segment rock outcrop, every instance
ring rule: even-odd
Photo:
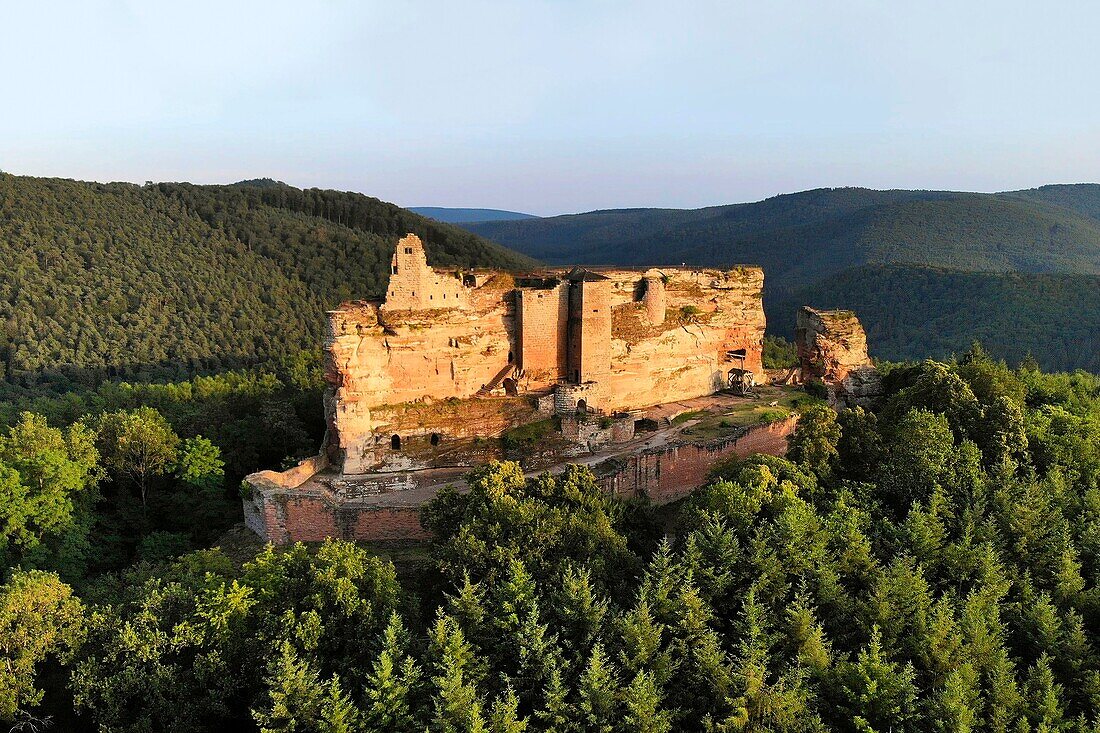
[[[826,389],[829,402],[835,406],[869,406],[882,395],[881,376],[868,356],[866,334],[854,312],[845,310],[822,311],[805,306],[799,310],[796,325],[796,341],[803,382],[819,382]]]

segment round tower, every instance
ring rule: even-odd
[[[665,319],[666,307],[666,297],[664,275],[656,269],[649,269],[643,276],[645,287],[643,298],[649,322],[653,325],[662,325]]]

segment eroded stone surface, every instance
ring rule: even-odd
[[[796,324],[796,340],[803,381],[812,380],[820,381],[828,392],[829,401],[836,406],[871,405],[882,393],[881,376],[868,356],[865,332],[854,312],[846,310],[823,311],[804,306],[799,311]]]

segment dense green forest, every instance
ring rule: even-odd
[[[977,337],[997,354],[1015,361],[1030,351],[1046,369],[1095,368],[1100,357],[1094,337],[1077,347],[1067,334],[1066,315],[1084,316],[1067,329],[1093,335],[1099,314],[1084,303],[1094,303],[1100,269],[1100,185],[1057,186],[1000,194],[977,194],[928,191],[877,191],[853,188],[816,190],[775,197],[756,203],[687,210],[647,209],[606,211],[521,221],[462,224],[469,229],[534,257],[553,263],[709,265],[756,264],[765,268],[765,308],[771,331],[790,337],[794,321],[793,305],[854,307],[869,328],[874,355],[895,360],[960,353]],[[978,303],[973,291],[987,294],[991,300]]]
[[[349,298],[379,297],[384,291],[390,254],[398,237],[414,231],[424,238],[431,262],[441,265],[522,267],[530,261],[467,232],[359,194],[294,188],[266,180],[230,186],[102,184],[0,175],[0,398],[96,388],[104,378],[175,379],[250,366],[302,349],[317,349],[324,328],[324,311]]]
[[[1014,371],[974,348],[957,362],[894,366],[885,374],[886,398],[874,411],[841,411],[807,402],[786,459],[761,456],[714,465],[709,485],[666,509],[602,494],[586,468],[526,479],[515,463],[491,464],[472,472],[470,493],[443,492],[421,512],[434,537],[424,555],[408,549],[394,562],[366,547],[335,541],[235,557],[214,549],[183,554],[167,530],[148,542],[131,568],[90,581],[69,562],[101,512],[124,502],[134,516],[153,509],[194,512],[187,502],[222,483],[228,456],[197,436],[182,440],[152,408],[115,408],[60,426],[28,412],[0,437],[0,544],[5,558],[0,586],[0,717],[30,730],[47,720],[61,730],[137,731],[603,731],[1095,731],[1100,719],[1100,376],[1040,373],[1030,360]],[[188,404],[181,385],[161,405]]]

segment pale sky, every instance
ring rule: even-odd
[[[1100,179],[1100,6],[1093,2],[920,2],[852,0],[841,2],[614,2],[609,0],[477,2],[218,1],[68,2],[49,0],[0,0],[0,171],[103,181],[185,180],[212,184],[266,176],[297,185],[358,191],[403,205],[492,207],[547,214],[626,206],[690,207],[744,201],[820,186],[1001,190]]]

